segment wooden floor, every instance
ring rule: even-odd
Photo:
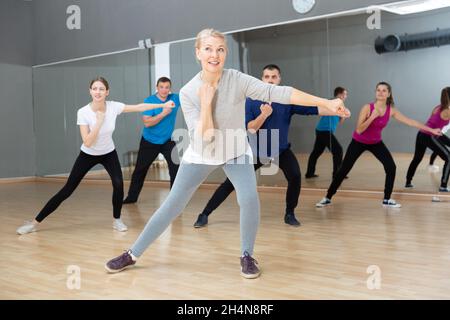
[[[30,219],[61,186],[63,182],[24,182],[20,183],[0,184],[0,241],[1,245],[0,274],[0,299],[420,299],[450,299],[450,202],[432,203],[429,197],[398,195],[403,205],[402,209],[383,209],[380,204],[381,194],[340,193],[335,197],[333,206],[325,209],[316,209],[313,204],[323,196],[323,192],[303,191],[297,214],[303,224],[299,229],[283,224],[284,190],[261,192],[261,222],[256,243],[255,253],[263,272],[258,280],[245,280],[239,274],[239,215],[235,195],[231,196],[211,217],[208,228],[194,229],[192,224],[213,191],[207,188],[199,189],[184,212],[146,252],[139,261],[137,267],[111,276],[104,271],[104,263],[132,244],[151,215],[167,195],[168,188],[145,186],[139,204],[124,206],[122,218],[130,230],[124,234],[112,230],[111,186],[107,183],[83,183],[61,207],[41,225],[38,232],[21,236],[15,235],[15,230],[26,219]],[[367,287],[369,266],[375,266],[381,271],[381,288],[372,290]],[[70,266],[80,267],[81,289],[68,289],[67,282],[71,283]]]
[[[418,168],[413,181],[414,189],[404,189],[406,173],[413,155],[406,153],[392,153],[397,166],[396,178],[394,188],[395,192],[420,193],[434,193],[438,190],[442,173],[443,161],[438,157],[434,163],[440,167],[440,171],[435,173],[430,173],[428,169],[429,155],[425,156]],[[383,190],[384,186],[385,174],[382,164],[370,153],[366,152],[356,162],[349,175],[350,179],[343,181],[342,188],[350,190],[367,190],[374,191]],[[319,189],[327,189],[331,181],[332,169],[332,158],[330,152],[325,152],[318,160],[316,168],[316,173],[320,177],[313,179],[305,179],[304,175],[306,172],[309,154],[296,154],[302,173],[302,186],[306,188]],[[276,175],[262,175],[260,169],[257,173],[258,185],[263,186],[287,186],[287,182],[280,169]],[[170,180],[167,167],[152,167],[149,171],[146,177],[147,181],[166,181]],[[208,177],[207,182],[212,183],[222,183],[226,178],[222,170],[218,169]],[[89,179],[98,180],[109,180],[110,178],[106,172],[100,172],[95,174],[90,174]],[[128,170],[123,170],[124,180],[130,180],[132,171]]]

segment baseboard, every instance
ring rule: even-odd
[[[36,177],[32,176],[28,177],[22,177],[4,178],[0,178],[0,184],[18,183],[23,182],[34,182],[36,181]]]

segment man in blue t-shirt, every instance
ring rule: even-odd
[[[335,176],[342,162],[343,155],[343,151],[342,147],[334,134],[338,124],[342,124],[345,119],[338,116],[322,116],[316,127],[316,138],[313,150],[309,156],[307,171],[305,175],[306,179],[319,177],[315,173],[317,160],[324,151],[326,147],[330,150],[333,156],[333,177]],[[339,98],[345,102],[349,92],[344,87],[337,87],[334,91],[334,97]]]
[[[166,77],[160,77],[156,83],[157,93],[148,97],[143,101],[146,103],[162,103],[171,100],[175,103],[174,109],[166,108],[159,108],[146,111],[142,113],[142,118],[144,127],[137,158],[135,169],[133,173],[127,197],[123,202],[125,204],[136,202],[141,191],[147,173],[150,166],[160,153],[162,153],[168,164],[170,179],[170,186],[172,186],[178,170],[179,164],[178,153],[171,151],[176,147],[176,143],[170,139],[174,130],[177,112],[180,106],[179,95],[170,93],[171,87],[171,80]]]
[[[257,163],[254,165],[255,171],[270,161],[276,161],[279,167],[283,172],[288,182],[286,197],[286,207],[284,220],[287,224],[299,227],[300,223],[296,218],[294,212],[297,205],[301,187],[301,176],[299,164],[296,157],[290,148],[290,144],[288,141],[288,134],[291,117],[295,114],[307,115],[330,114],[322,108],[290,105],[284,105],[276,103],[269,103],[247,99],[246,104],[246,123],[249,134],[249,138],[253,153],[257,155]],[[195,222],[194,227],[199,228],[205,226],[208,222],[208,217],[231,193],[235,189],[228,178],[224,183],[221,184]],[[280,69],[277,65],[270,64],[263,68],[262,80],[267,83],[279,85],[281,81],[281,74]],[[278,148],[271,150],[272,143],[271,138],[271,130],[279,130],[279,135]],[[263,145],[265,150],[259,150],[258,147]]]

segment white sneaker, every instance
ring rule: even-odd
[[[16,230],[17,234],[21,235],[37,231],[37,229],[34,223],[30,221],[26,221],[25,224],[20,227]]]
[[[320,207],[318,208],[324,207],[331,204],[331,200],[325,197],[317,203],[316,202],[316,207]]]
[[[437,165],[429,165],[428,167],[428,171],[431,172],[439,172],[439,166]]]
[[[401,204],[397,203],[395,200],[391,199],[388,200],[384,199],[383,202],[383,207],[396,208],[401,208]]]
[[[113,226],[114,229],[118,231],[123,232],[128,230],[127,226],[123,223],[121,219],[120,218],[118,219],[114,219]]]

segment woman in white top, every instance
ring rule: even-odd
[[[252,153],[248,144],[245,122],[245,101],[247,97],[257,100],[308,106],[317,106],[327,108],[337,115],[348,116],[349,113],[340,99],[331,100],[319,98],[289,87],[272,85],[238,71],[224,68],[227,50],[224,34],[212,29],[205,29],[198,34],[196,44],[196,55],[201,65],[202,70],[180,90],[181,106],[189,132],[190,144],[183,156],[182,162],[171,190],[161,207],[155,212],[132,248],[106,264],[107,272],[118,272],[134,265],[136,260],[155,239],[168,227],[172,220],[181,213],[198,187],[211,172],[218,168],[222,168],[234,186],[240,208],[241,234],[241,275],[246,278],[256,278],[261,274],[256,261],[251,257],[259,221],[259,201],[256,186],[256,179],[253,164]]]
[[[76,160],[66,183],[62,189],[50,199],[33,221],[27,222],[16,230],[18,234],[24,234],[35,231],[38,224],[42,222],[45,218],[58,208],[61,203],[70,196],[90,169],[99,163],[104,166],[111,178],[113,186],[113,195],[112,199],[113,207],[113,228],[119,231],[126,231],[127,227],[120,219],[123,195],[123,180],[121,168],[117,153],[112,139],[112,135],[115,128],[116,117],[121,113],[132,112],[143,112],[143,111],[161,107],[170,108],[174,108],[174,104],[171,100],[163,104],[149,104],[143,103],[136,105],[126,105],[120,102],[106,101],[106,99],[109,94],[109,84],[103,77],[99,77],[91,81],[90,86],[90,93],[92,100],[89,104],[78,110],[77,117],[77,123],[80,127],[80,131],[83,142],[80,153]]]

